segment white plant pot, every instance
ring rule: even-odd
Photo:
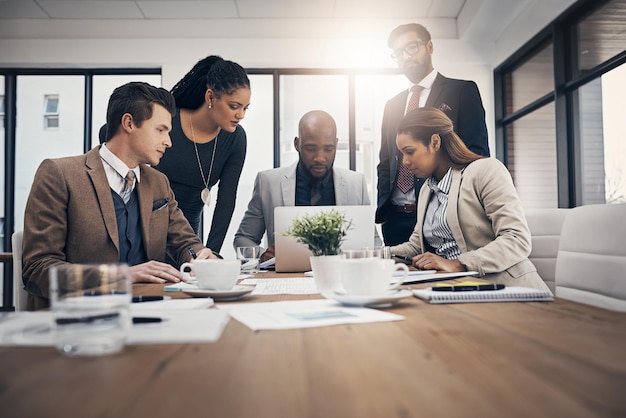
[[[335,292],[341,293],[345,292],[341,280],[340,260],[344,259],[344,255],[331,255],[327,256],[310,256],[310,262],[317,290],[324,297]]]

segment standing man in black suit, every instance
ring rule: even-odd
[[[378,199],[376,215],[376,223],[381,223],[385,245],[396,245],[407,241],[413,231],[416,221],[416,209],[417,193],[425,180],[416,177],[402,165],[401,155],[396,145],[396,130],[400,121],[407,112],[417,107],[435,107],[446,113],[452,120],[457,133],[470,149],[480,155],[489,156],[488,138],[483,105],[477,85],[472,81],[458,80],[445,77],[435,70],[432,63],[432,56],[434,49],[430,34],[426,28],[421,25],[412,23],[399,26],[392,31],[388,40],[388,46],[393,50],[391,55],[410,82],[410,87],[388,101],[384,110],[379,164],[377,168],[378,176]]]

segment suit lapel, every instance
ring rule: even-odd
[[[335,197],[336,205],[339,206],[348,205],[348,199],[349,189],[343,176],[339,173],[333,168],[333,180],[335,192]]]
[[[296,179],[296,174],[297,162],[291,166],[289,172],[286,173],[285,176],[280,179],[280,183],[282,194],[283,202],[283,206],[295,206]]]
[[[136,187],[139,201],[140,220],[141,220],[143,240],[148,259],[150,259],[149,251],[150,245],[150,220],[154,198],[153,191],[150,185],[150,180],[142,166],[140,166],[141,174],[141,181],[137,183]]]
[[[432,86],[431,91],[429,95],[425,104],[425,107],[437,107],[434,103],[438,103],[439,97],[444,90],[444,86],[446,82],[446,78],[438,73]]]
[[[111,193],[111,189],[109,185],[99,153],[99,147],[87,152],[86,161],[87,171],[95,191],[98,202],[98,208],[104,221],[105,226],[109,236],[119,252],[119,239],[117,227],[117,221],[115,215],[115,209]]]

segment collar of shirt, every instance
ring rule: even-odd
[[[441,193],[447,195],[450,191],[452,176],[452,167],[450,167],[442,179],[438,183],[432,176],[428,178],[426,182],[428,186],[433,192],[437,194]]]
[[[308,181],[309,187],[311,188],[316,185],[321,189],[325,188],[328,184],[332,177],[332,167],[326,174],[322,179],[318,181],[310,176],[301,162],[298,162],[297,171],[297,176]]]
[[[424,107],[427,99],[429,95],[433,84],[437,76],[437,72],[434,68],[427,76],[422,79],[419,83],[415,84],[411,83],[409,87],[409,94],[407,98],[407,102],[406,104],[408,107],[408,103],[411,97],[411,90],[416,84],[422,87],[420,94],[419,106]]]
[[[107,148],[105,142],[100,148],[99,153],[101,158],[105,164],[103,164],[109,185],[115,191],[119,193],[123,190],[125,177],[130,169],[123,161]],[[140,170],[138,166],[132,169],[135,174],[137,183],[140,181]]]

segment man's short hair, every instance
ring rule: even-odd
[[[153,86],[144,82],[130,82],[119,87],[114,90],[109,100],[107,111],[106,140],[110,140],[116,133],[121,123],[122,116],[126,113],[131,114],[135,123],[140,127],[142,122],[151,118],[153,113],[153,105],[156,104],[163,106],[173,116],[176,111],[175,101],[171,93],[162,88]]]
[[[428,30],[423,26],[419,24],[415,23],[410,23],[396,27],[390,34],[388,40],[388,47],[392,48],[396,38],[406,33],[412,32],[417,34],[422,41],[426,42],[431,40],[431,36]]]

